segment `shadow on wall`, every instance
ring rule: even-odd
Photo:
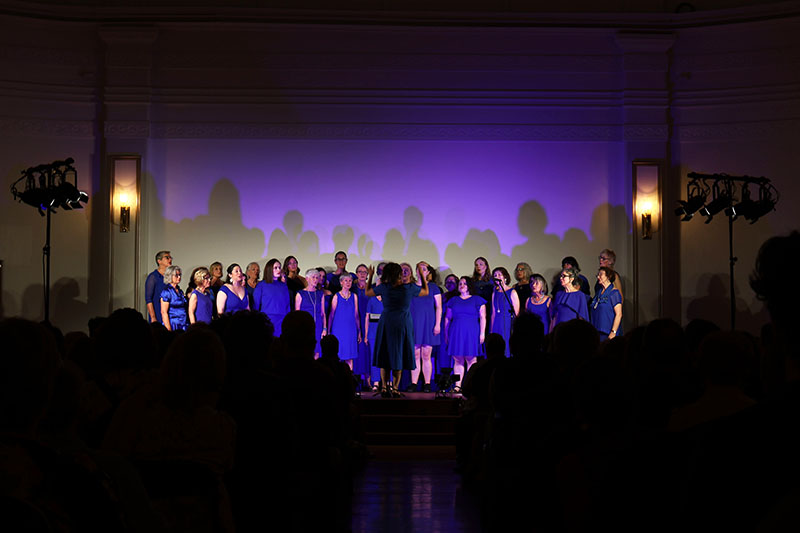
[[[244,270],[246,263],[260,257],[264,252],[265,235],[259,228],[246,228],[242,222],[239,192],[229,179],[220,179],[212,188],[208,201],[208,213],[191,219],[184,219],[176,223],[162,217],[156,224],[163,225],[163,237],[162,241],[150,241],[147,256],[150,265],[144,275],[150,272],[155,266],[154,259],[155,253],[162,249],[168,249],[172,252],[173,262],[184,270],[183,289],[189,283],[188,274],[197,266],[208,266],[211,262],[219,260],[226,265],[233,262],[239,262]]]
[[[697,319],[709,320],[724,329],[730,329],[730,276],[726,274],[717,274],[705,273],[698,278],[695,297],[687,298],[688,302],[686,309],[686,321]],[[736,310],[735,315],[736,329],[746,331],[756,335],[760,334],[760,327],[769,321],[769,315],[762,304],[758,310],[752,310],[744,299],[736,297]],[[735,296],[740,293],[739,287],[734,285]]]
[[[51,319],[52,323],[56,324],[65,332],[84,330],[87,326],[87,319],[89,312],[88,304],[80,300],[80,284],[78,280],[64,277],[56,281],[51,288]],[[84,279],[84,286],[86,282]]]

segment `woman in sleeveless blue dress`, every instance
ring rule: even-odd
[[[362,341],[358,345],[358,357],[355,362],[354,371],[356,375],[361,376],[363,380],[368,381],[371,368],[371,363],[370,350],[365,341],[366,337],[365,331],[367,308],[370,298],[366,296],[366,292],[368,275],[368,270],[367,266],[363,264],[359,264],[355,269],[356,280],[351,290],[358,296],[359,324],[362,337]]]
[[[560,323],[575,319],[579,319],[589,321],[588,308],[585,294],[580,289],[581,283],[577,276],[577,272],[570,268],[564,268],[560,275],[560,280],[563,290],[556,293],[553,304],[554,308],[553,315],[553,328]]]
[[[416,390],[420,372],[423,376],[423,392],[431,392],[432,364],[431,357],[433,346],[440,345],[440,328],[442,312],[442,304],[440,290],[433,281],[433,270],[427,262],[421,261],[416,266],[420,276],[425,276],[428,283],[429,294],[426,296],[413,299],[410,308],[414,333],[415,353],[415,364],[416,368],[411,371],[411,382],[408,387],[407,391],[412,392]],[[421,281],[415,282],[421,285]]]
[[[164,279],[168,282],[160,295],[162,322],[167,329],[172,331],[185,330],[188,325],[187,311],[188,301],[182,290],[178,286],[181,280],[182,274],[180,267],[174,265],[167,268],[164,275]]]
[[[358,345],[361,341],[358,307],[358,296],[351,291],[353,280],[349,274],[342,274],[340,278],[341,290],[332,296],[330,319],[330,334],[334,335],[339,341],[339,358],[347,363],[352,371],[353,368],[353,360],[358,358]]]
[[[537,315],[541,320],[544,326],[544,335],[549,334],[552,317],[552,299],[547,295],[548,291],[548,285],[544,277],[540,274],[533,274],[530,279],[531,292],[531,296],[526,303],[526,310],[531,313]]]
[[[492,294],[492,313],[490,327],[491,332],[500,334],[505,341],[505,356],[509,358],[510,352],[509,348],[510,346],[509,341],[511,333],[513,320],[519,313],[520,307],[518,292],[509,286],[510,280],[510,276],[507,270],[503,267],[497,267],[492,271],[492,275],[495,281],[495,289]],[[509,309],[513,309],[513,316],[510,314]],[[511,305],[508,304],[510,299]]]
[[[195,270],[194,275],[195,289],[189,294],[188,309],[189,322],[192,324],[199,322],[210,323],[213,316],[213,299],[212,292],[210,288],[211,276],[208,270],[204,266]]]
[[[324,292],[316,289],[319,281],[319,272],[315,269],[311,269],[306,272],[305,279],[308,285],[302,290],[298,291],[295,300],[295,308],[299,310],[308,312],[314,318],[315,326],[315,338],[316,342],[315,353],[315,359],[319,358],[320,352],[320,340],[326,330],[324,307]]]
[[[478,356],[483,354],[483,343],[485,339],[486,321],[486,301],[479,296],[472,295],[472,287],[470,278],[463,276],[459,280],[458,290],[459,295],[450,299],[447,304],[445,323],[446,338],[448,345],[448,352],[453,360],[453,373],[459,375],[459,379],[456,385],[455,391],[460,393],[460,383],[466,372],[476,360]]]
[[[366,316],[364,334],[364,341],[362,344],[366,345],[369,351],[369,355],[368,364],[370,368],[369,373],[373,391],[378,391],[380,380],[380,368],[372,364],[374,357],[374,349],[377,333],[378,322],[383,311],[383,304],[379,295],[368,299],[366,307]]]
[[[249,310],[249,303],[245,288],[245,276],[241,268],[238,264],[234,263],[227,267],[227,282],[217,291],[216,304],[218,314],[233,313],[242,310]]]
[[[383,270],[382,283],[376,287],[367,289],[366,296],[373,297],[380,294],[385,308],[378,323],[373,364],[381,368],[382,391],[384,396],[399,396],[397,390],[403,370],[415,368],[413,326],[411,319],[410,308],[412,299],[418,296],[426,296],[428,292],[427,280],[422,276],[422,287],[409,283],[405,285],[402,281],[402,267],[396,263],[388,263]],[[371,285],[374,269],[370,266],[369,273],[370,279],[367,285]]]
[[[290,310],[290,295],[288,287],[283,281],[283,275],[280,261],[271,258],[265,265],[263,280],[259,282],[254,291],[253,295],[254,309],[267,315],[274,327],[274,337],[281,337],[281,326],[283,319]]]

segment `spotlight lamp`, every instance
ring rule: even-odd
[[[706,224],[711,222],[714,216],[724,209],[730,207],[733,199],[731,194],[732,182],[721,179],[717,179],[712,186],[712,200],[699,210],[700,215],[707,217]]]
[[[708,194],[708,189],[702,181],[694,178],[687,186],[687,200],[679,200],[679,207],[675,209],[675,214],[682,217],[681,221],[687,221],[691,220],[696,212],[702,208],[706,201]]]

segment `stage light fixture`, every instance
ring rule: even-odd
[[[734,222],[740,217],[748,218],[753,211],[756,203],[751,199],[751,195],[748,182],[742,185],[741,200],[725,209],[725,215],[731,217]]]
[[[706,224],[710,223],[715,215],[732,205],[732,197],[727,181],[716,180],[712,187],[713,199],[698,211],[703,216],[707,217]]]
[[[82,204],[88,202],[89,197],[87,193],[79,190],[77,186],[77,171],[74,166],[74,159],[69,158],[28,168],[20,172],[22,176],[13,183],[10,188],[14,199],[36,208],[39,214],[46,217],[46,240],[42,251],[44,263],[44,321],[49,323],[50,279],[50,257],[51,215],[57,213],[56,207],[66,210],[78,209],[83,208]]]
[[[690,194],[687,200],[677,200],[681,207],[675,208],[675,214],[681,217],[681,221],[686,222],[687,220],[691,220],[694,215],[706,202],[706,194],[704,191],[700,191],[700,193],[694,196]]]
[[[752,225],[762,217],[774,210],[778,199],[777,190],[770,184],[762,184],[759,190],[759,200],[753,202],[752,209],[744,216]]]

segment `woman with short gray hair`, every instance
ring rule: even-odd
[[[165,287],[162,291],[160,297],[162,322],[166,329],[171,331],[186,330],[188,323],[187,311],[188,305],[188,300],[179,286],[182,275],[182,271],[180,267],[171,264],[166,270],[164,274],[164,281]]]

